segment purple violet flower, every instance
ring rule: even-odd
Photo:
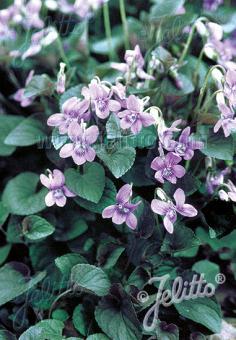
[[[193,217],[197,215],[197,211],[193,206],[189,204],[185,204],[185,194],[183,190],[179,188],[175,191],[174,196],[174,197],[176,204],[175,204],[170,200],[166,202],[158,199],[153,199],[151,203],[151,207],[154,213],[165,216],[164,217],[164,221],[163,219],[164,226],[169,233],[173,233],[174,226],[173,225],[176,221],[177,217],[177,213],[187,217]]]
[[[234,202],[236,202],[236,187],[233,183],[232,181],[228,180],[228,182],[226,186],[227,186],[229,190],[228,194],[227,192],[229,198]]]
[[[50,207],[55,204],[60,207],[63,207],[66,203],[66,198],[69,197],[75,197],[76,195],[68,189],[65,185],[65,178],[63,173],[59,170],[56,169],[52,171],[54,172],[49,171],[49,176],[47,177],[46,175],[42,174],[40,176],[40,180],[43,186],[44,185],[47,189],[48,187],[49,191],[45,198],[45,202],[48,207]]]
[[[80,126],[77,122],[72,122],[68,129],[68,133],[69,137],[73,143],[68,143],[63,146],[60,151],[60,157],[63,158],[72,157],[75,164],[80,165],[84,164],[86,161],[91,162],[95,159],[96,155],[95,150],[90,146],[95,143],[99,135],[98,127],[94,125],[89,127],[88,129],[85,128],[83,122]]]
[[[119,102],[110,98],[113,96],[113,91],[103,84],[96,79],[95,79],[93,80],[92,80],[88,87],[84,87],[82,90],[82,94],[89,103],[90,99],[92,102],[93,107],[94,105],[96,115],[100,118],[103,119],[107,118],[109,116],[110,112],[118,112],[121,108],[121,106]]]
[[[155,120],[153,116],[150,114],[146,112],[144,112],[144,104],[143,100],[142,100],[137,97],[133,95],[131,95],[126,99],[127,109],[118,113],[118,117],[122,119],[121,120],[120,125],[122,129],[129,129],[130,127],[132,134],[136,134],[140,132],[143,126],[146,127],[155,124]]]
[[[228,70],[226,74],[224,88],[224,92],[226,96],[229,100],[229,101],[232,106],[236,106],[236,71],[234,70]]]
[[[222,103],[221,102],[218,106],[218,107],[221,112],[221,117],[215,125],[214,128],[214,132],[216,133],[222,126],[224,133],[225,137],[229,137],[232,131],[236,129],[236,118],[234,118],[234,112],[232,112],[232,110],[224,104]]]
[[[207,192],[210,194],[213,194],[216,189],[221,185],[223,185],[225,176],[226,175],[230,173],[230,168],[226,167],[228,168],[223,169],[225,170],[218,171],[214,173],[210,172],[207,174],[206,183]]]
[[[126,184],[121,187],[116,196],[116,204],[109,206],[103,210],[102,215],[103,218],[112,218],[113,223],[117,224],[118,225],[122,224],[125,222],[129,228],[134,229],[132,230],[136,229],[137,225],[137,219],[135,215],[133,213],[138,206],[141,202],[141,201],[135,204],[130,203],[130,202],[132,195],[132,186],[128,184]]]
[[[66,100],[62,106],[62,113],[58,113],[54,114],[48,118],[47,123],[50,126],[54,126],[59,128],[59,132],[62,134],[66,134],[68,131],[69,126],[74,122],[78,122],[80,123],[82,119],[87,122],[90,118],[90,112],[88,111],[89,107],[89,102],[86,100],[82,100],[76,97],[71,97],[70,99]]]
[[[153,160],[150,167],[156,171],[155,175],[155,179],[163,184],[165,179],[172,183],[172,184],[176,184],[177,180],[177,178],[182,178],[185,174],[186,172],[184,167],[177,163],[181,162],[181,157],[178,156],[171,152],[164,156],[162,157],[157,157]]]
[[[20,102],[20,104],[22,107],[26,107],[32,104],[35,98],[34,96],[32,97],[25,97],[24,93],[25,89],[26,88],[22,88],[18,90],[17,91],[13,96],[13,99],[18,102]],[[30,82],[32,79],[34,74],[34,70],[31,70],[27,77],[25,82],[25,86],[27,86]]]
[[[194,150],[201,149],[204,147],[204,143],[199,141],[195,141],[192,139],[191,138],[190,131],[190,127],[186,127],[182,132],[179,138],[179,141],[173,143],[173,149],[168,151],[172,151],[179,156],[183,157],[186,160],[190,160],[194,155]]]
[[[223,0],[204,0],[203,6],[204,8],[204,10],[209,11],[216,11],[220,4],[221,5],[223,2]]]

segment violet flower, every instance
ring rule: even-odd
[[[226,74],[224,88],[224,93],[228,99],[230,103],[232,106],[236,106],[236,71],[234,70],[228,70]]]
[[[214,132],[216,133],[222,126],[225,137],[229,137],[232,131],[234,131],[236,128],[236,118],[234,118],[234,112],[232,112],[232,110],[224,104],[222,103],[221,102],[218,106],[220,111],[221,111],[221,117],[215,125],[214,128]]]
[[[76,195],[68,189],[65,185],[65,178],[63,173],[59,170],[56,169],[52,171],[54,172],[49,171],[49,176],[47,177],[46,175],[42,174],[40,176],[40,180],[43,185],[47,188],[49,189],[49,191],[45,198],[45,202],[48,207],[50,207],[55,204],[60,207],[61,207],[65,206],[67,197],[75,197]]]
[[[115,100],[111,99],[113,92],[113,91],[103,84],[97,79],[93,79],[95,80],[92,80],[88,87],[84,87],[82,90],[82,94],[85,98],[87,100],[92,102],[92,106],[94,106],[96,115],[100,118],[103,119],[107,118],[109,116],[110,112],[118,112],[121,108],[121,106],[119,102]]]
[[[168,150],[166,151],[170,151],[174,150],[175,142],[172,138],[173,138],[173,134],[178,131],[179,133],[180,129],[176,127],[182,123],[182,121],[181,119],[174,121],[170,127],[168,128],[166,127],[163,119],[159,122],[158,127],[158,133],[159,139],[164,149]]]
[[[137,225],[137,219],[135,215],[133,213],[138,206],[141,202],[141,201],[135,204],[130,203],[130,202],[132,195],[132,186],[128,184],[126,184],[121,187],[116,196],[116,204],[109,206],[103,210],[102,215],[103,218],[112,218],[113,223],[120,225],[124,223],[125,222],[129,228],[134,229],[132,230],[136,229]]]
[[[120,125],[122,129],[129,129],[130,127],[132,134],[136,134],[140,132],[143,126],[147,127],[154,124],[156,122],[155,121],[154,117],[150,114],[146,112],[144,112],[144,101],[133,95],[130,95],[127,99],[126,101],[127,109],[118,113],[118,117],[121,118]]]
[[[179,141],[172,144],[173,149],[168,151],[172,151],[179,156],[183,157],[186,160],[190,160],[194,155],[194,150],[201,149],[204,147],[204,143],[199,141],[195,141],[192,139],[191,138],[190,131],[190,127],[186,127],[182,132],[179,138]]]
[[[229,174],[230,170],[228,167],[225,169],[214,173],[210,172],[207,174],[206,183],[207,192],[210,194],[213,194],[218,187],[224,184],[224,179],[225,175]]]
[[[181,214],[183,216],[189,217],[193,217],[197,215],[197,211],[193,206],[189,204],[185,204],[185,194],[183,190],[179,188],[175,191],[174,196],[174,197],[176,204],[175,204],[170,200],[166,201],[162,201],[158,199],[153,199],[151,203],[151,207],[154,212],[155,213],[164,216],[164,221],[163,219],[164,226],[168,232],[172,234],[174,229],[174,226],[173,226],[177,219],[177,213]]]
[[[226,186],[227,186],[229,190],[228,194],[227,192],[229,198],[234,202],[236,202],[236,187],[233,183],[232,181],[228,180],[228,182]]]
[[[204,8],[204,10],[209,11],[216,11],[220,4],[221,5],[223,2],[223,0],[204,0],[203,6]]]
[[[177,163],[181,162],[181,157],[178,156],[171,152],[170,152],[166,154],[168,155],[157,157],[153,160],[150,167],[156,171],[155,175],[155,179],[163,184],[165,179],[172,183],[172,184],[176,184],[177,180],[177,178],[182,178],[185,174],[186,172],[184,167]]]
[[[65,70],[66,64],[64,63],[60,63],[60,69],[57,75],[57,79],[56,88],[58,94],[63,94],[65,91],[65,87],[66,79]]]
[[[17,91],[13,96],[13,99],[18,102],[19,102],[22,107],[26,107],[32,104],[35,98],[34,96],[30,97],[25,97],[24,92],[25,92],[25,88],[22,88],[18,90]],[[34,70],[31,70],[26,79],[25,83],[25,87],[29,84],[32,79],[34,74]]]
[[[81,122],[81,120],[88,121],[90,118],[90,112],[88,111],[89,107],[89,102],[86,100],[82,100],[76,97],[72,97],[67,100],[66,100],[62,106],[62,113],[58,113],[54,114],[48,118],[47,123],[50,126],[54,126],[59,128],[59,132],[62,134],[66,134],[68,131],[69,126],[74,122]]]
[[[83,165],[86,161],[91,162],[95,159],[96,154],[95,150],[90,146],[95,143],[99,135],[99,131],[97,126],[93,125],[86,129],[83,122],[80,126],[77,122],[72,122],[68,129],[68,133],[70,140],[71,138],[72,143],[68,143],[63,146],[60,151],[60,157],[63,158],[72,157],[73,161],[78,165]]]

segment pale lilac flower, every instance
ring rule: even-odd
[[[151,164],[151,168],[156,171],[155,175],[155,179],[163,184],[165,179],[174,184],[177,182],[177,178],[182,178],[185,174],[186,172],[184,167],[178,164],[179,163],[181,162],[181,157],[178,156],[171,152],[170,152],[166,154],[168,155],[157,157],[153,160]]]
[[[222,126],[225,137],[229,137],[233,130],[234,131],[236,128],[236,118],[234,118],[234,112],[228,107],[224,104],[220,104],[218,105],[220,112],[221,110],[221,117],[215,125],[214,128],[214,132],[216,133]]]
[[[233,183],[232,181],[228,180],[227,186],[229,190],[229,192],[227,193],[230,199],[234,202],[236,202],[236,187]]]
[[[207,174],[206,183],[206,187],[209,194],[213,194],[218,187],[222,185],[223,185],[224,181],[225,175],[229,174],[230,170],[231,169],[227,167],[227,168],[223,169],[225,170],[218,171],[214,173],[210,172]]]
[[[168,151],[172,151],[179,156],[183,157],[186,160],[190,160],[194,155],[194,150],[201,149],[204,147],[204,143],[199,141],[195,141],[191,138],[190,131],[190,127],[186,127],[182,132],[179,138],[179,141],[177,142],[172,143],[173,150],[168,149],[170,150]]]
[[[132,186],[128,184],[126,184],[121,187],[116,196],[116,204],[109,206],[103,210],[102,215],[103,218],[112,218],[113,223],[117,224],[118,225],[125,223],[126,223],[128,227],[134,230],[137,226],[137,219],[133,212],[135,211],[135,210],[141,202],[141,201],[135,204],[130,203],[132,195]]]
[[[179,188],[175,191],[174,196],[174,197],[176,204],[175,204],[170,200],[166,201],[162,201],[158,199],[153,199],[151,203],[151,207],[154,212],[155,213],[164,216],[164,221],[163,219],[164,226],[169,233],[173,233],[174,227],[175,226],[173,226],[177,219],[177,213],[187,217],[193,217],[197,215],[197,211],[193,206],[189,204],[185,204],[185,194],[183,190]]]
[[[114,63],[116,62],[111,63],[111,67],[118,70],[125,74],[126,79],[130,78],[134,78],[136,76],[141,79],[150,80],[154,80],[155,78],[144,71],[143,67],[144,69],[145,62],[140,49],[139,45],[136,45],[134,49],[135,50],[128,50],[126,51],[124,59],[125,59],[125,63]]]
[[[95,150],[90,146],[95,143],[99,135],[98,127],[94,125],[89,127],[87,130],[82,122],[80,126],[77,122],[72,122],[68,129],[68,133],[70,140],[71,138],[72,143],[68,143],[63,146],[60,151],[60,157],[63,158],[72,157],[73,161],[78,165],[81,165],[88,161],[88,162],[92,162],[95,158],[96,154]]]
[[[23,10],[24,18],[22,22],[24,26],[24,27],[29,28],[33,27],[35,28],[42,29],[44,26],[44,22],[40,19],[39,15],[42,5],[42,1],[40,0],[31,0],[24,6]]]
[[[95,11],[105,3],[105,1],[109,1],[107,0],[75,0],[74,3],[71,3],[66,0],[58,0],[58,6],[57,6],[60,11],[67,14],[75,14],[81,18],[89,18],[92,14]]]
[[[90,117],[90,112],[88,111],[89,107],[89,102],[86,100],[82,100],[76,97],[72,97],[67,100],[66,100],[62,106],[62,113],[58,113],[54,114],[48,118],[47,123],[49,126],[53,126],[58,127],[60,133],[65,135],[68,131],[69,126],[74,122],[81,122],[81,120],[88,121]]]
[[[121,118],[120,125],[122,129],[129,129],[130,127],[132,134],[136,134],[140,132],[143,126],[146,127],[155,124],[155,120],[153,116],[150,114],[146,112],[144,112],[144,101],[133,95],[130,95],[127,99],[126,101],[127,109],[118,113],[118,117]]]
[[[221,5],[223,2],[223,0],[204,0],[204,3],[203,4],[204,10],[211,11],[216,11],[220,4]]]
[[[13,99],[18,102],[20,102],[20,104],[22,107],[26,107],[32,104],[35,98],[34,96],[32,97],[25,97],[24,92],[25,92],[25,88],[22,88],[18,90],[17,91],[13,96]],[[32,79],[34,74],[34,70],[31,70],[29,74],[26,79],[25,86],[25,87],[29,84]]]
[[[173,134],[182,130],[176,127],[182,123],[182,121],[181,119],[174,121],[170,127],[168,128],[166,127],[163,119],[159,122],[158,127],[158,132],[159,140],[161,143],[164,149],[169,150],[167,151],[173,150],[175,145],[175,141],[173,139]]]
[[[224,92],[229,101],[232,106],[236,106],[236,71],[234,70],[228,70],[226,74],[224,86]]]
[[[66,79],[65,70],[66,64],[64,63],[60,63],[60,69],[58,73],[57,78],[56,89],[58,94],[63,94],[65,91],[65,87]]]
[[[46,205],[50,207],[55,204],[60,207],[63,207],[66,203],[66,198],[69,197],[75,197],[76,195],[68,189],[65,185],[65,178],[63,173],[59,170],[56,169],[52,171],[54,172],[49,171],[49,176],[47,177],[46,175],[42,174],[40,176],[40,180],[43,185],[47,188],[49,189],[49,191],[45,198],[45,201]]]
[[[33,34],[31,38],[31,43],[29,48],[23,53],[22,58],[23,60],[27,58],[35,55],[39,53],[43,47],[45,47],[51,45],[58,37],[58,33],[55,29],[54,27],[48,27],[46,28]]]
[[[109,116],[110,112],[118,112],[121,108],[121,106],[119,102],[110,98],[113,96],[113,91],[103,84],[97,79],[93,79],[95,80],[92,80],[88,87],[84,87],[82,90],[82,94],[85,98],[85,99],[89,101],[91,100],[92,106],[94,107],[96,115],[100,118],[103,119],[107,118]]]

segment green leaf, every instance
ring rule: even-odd
[[[109,339],[105,334],[99,333],[95,333],[97,334],[93,334],[89,336],[88,336],[86,340],[109,340]]]
[[[62,135],[60,134],[58,129],[56,128],[54,128],[52,132],[51,140],[53,145],[56,150],[60,149],[67,141],[68,140],[68,136],[66,135]]]
[[[63,309],[59,309],[61,308],[54,310],[52,314],[52,318],[56,320],[62,321],[63,322],[67,320],[70,316],[69,316],[68,312]]]
[[[96,149],[97,155],[104,163],[109,169],[116,178],[119,178],[125,174],[132,166],[135,160],[136,153],[135,149],[131,147],[127,147],[119,148],[115,147],[114,150],[110,150],[109,153],[104,146],[97,146]]]
[[[9,215],[9,211],[8,210],[2,202],[0,200],[0,227],[4,224],[7,219]]]
[[[105,297],[101,299],[101,300],[95,311],[95,317],[98,324],[102,331],[108,335],[111,339],[115,340],[119,340],[123,339],[128,340],[138,340],[142,338],[139,323],[136,316],[135,312],[129,297],[121,288],[116,286],[112,288],[112,293]]]
[[[215,133],[210,130],[210,132],[207,128],[201,127],[198,132],[200,133],[201,140],[204,141],[204,148],[200,151],[207,156],[208,156],[223,160],[231,160],[233,159],[234,151],[234,141],[232,136],[230,136],[226,138],[221,130],[217,133]]]
[[[86,209],[95,213],[99,213],[101,214],[104,209],[108,206],[114,204],[116,196],[116,188],[112,181],[108,178],[106,178],[104,191],[102,196],[98,203],[96,204],[81,198],[77,197],[75,199],[76,203],[85,209]]]
[[[56,232],[54,235],[54,239],[60,241],[66,241],[74,239],[78,237],[88,230],[88,226],[85,220],[80,218],[74,214],[71,217],[70,221],[69,219],[66,226],[64,225],[65,228],[61,229],[57,228]]]
[[[15,146],[7,145],[4,142],[6,138],[9,134],[23,119],[24,118],[20,116],[6,115],[1,114],[0,117],[0,156],[8,156],[12,154],[15,150],[16,148]]]
[[[0,305],[2,305],[10,301],[24,293],[30,289],[34,286],[44,278],[46,274],[45,272],[41,272],[36,275],[32,277],[30,281],[28,280],[18,271],[9,263],[0,268]],[[15,265],[16,263],[17,262],[12,263]]]
[[[51,320],[47,319],[49,320],[43,320],[31,327],[22,334],[19,338],[19,340],[41,340],[45,339],[50,340],[62,340],[62,333],[64,326],[63,322],[62,322],[58,320]]]
[[[180,315],[181,315],[188,319],[192,320],[197,323],[203,325],[213,332],[216,333],[220,333],[221,329],[221,312],[219,304],[212,299],[208,298],[202,298],[193,299],[188,301],[186,300],[182,302],[174,305]]]
[[[45,207],[45,203],[44,199],[46,195],[47,191],[45,188],[41,189],[37,194],[35,191],[40,177],[36,174],[31,172],[24,172],[15,177],[8,182],[4,190],[2,198],[3,202],[10,212],[14,214],[21,215],[28,215],[36,213],[44,209]]]
[[[121,145],[126,146],[134,147],[134,148],[138,147],[139,148],[143,148],[153,146],[157,139],[157,132],[155,127],[154,126],[150,126],[142,129],[141,132],[135,135],[132,134],[128,136],[124,136],[121,141]]]
[[[0,266],[3,262],[4,263],[8,256],[12,247],[12,245],[11,244],[7,244],[7,245],[0,247]]]
[[[170,79],[166,77],[162,82],[161,85],[161,90],[164,95],[173,96],[183,96],[192,93],[194,90],[194,86],[190,77],[189,79],[188,76],[184,74],[178,73],[178,79],[182,84],[181,89],[177,88],[174,83],[175,82],[168,80]]]
[[[79,254],[75,253],[70,253],[56,258],[55,261],[56,266],[58,267],[62,274],[66,276],[66,277],[70,275],[71,270],[74,266],[78,264],[82,264],[87,263],[87,260]]]
[[[103,296],[107,294],[109,290],[110,286],[110,282],[106,273],[100,268],[92,265],[86,264],[78,264],[72,268],[71,275],[71,281],[76,284],[80,287],[93,292],[94,293],[99,296]]]
[[[123,176],[122,175],[122,180],[126,182],[126,183],[130,183],[132,182],[134,186],[140,187],[147,186],[155,185],[155,182],[150,179],[146,176],[145,169],[146,161],[146,157],[141,157],[137,158],[132,168]]]
[[[86,315],[82,304],[80,304],[74,309],[73,314],[72,321],[73,319],[73,324],[77,331],[79,331],[82,335],[86,336],[88,327],[89,326],[89,322],[87,321],[85,317]]]
[[[121,138],[122,136],[120,125],[120,121],[118,117],[114,114],[111,114],[106,124],[107,139],[114,139]]]
[[[51,96],[54,91],[55,87],[55,85],[53,81],[45,74],[41,74],[43,75],[39,75],[33,76],[32,80],[29,83],[26,87],[24,91],[24,96],[28,98],[33,97],[44,95],[45,96]]]
[[[3,340],[17,340],[16,336],[9,332],[10,331],[4,330],[0,330],[0,339]]]
[[[30,118],[25,119],[10,132],[7,136],[4,142],[8,145],[17,146],[28,146],[33,145],[41,141],[46,137],[44,124],[40,121],[32,117],[28,117]]]
[[[53,226],[46,220],[36,215],[30,215],[32,216],[28,216],[22,221],[23,229],[23,233],[28,239],[33,240],[38,240],[46,237],[52,234],[55,230],[54,226]]]
[[[215,279],[217,274],[220,273],[220,269],[218,264],[217,266],[217,264],[207,260],[202,260],[197,262],[192,266],[192,270],[200,274],[204,274],[204,279],[209,283],[216,284],[216,280]]]
[[[69,189],[81,197],[90,201],[94,203],[98,203],[102,196],[104,190],[105,182],[105,172],[103,167],[98,163],[94,162],[92,163],[86,163],[83,168],[83,173],[81,174],[78,170],[72,169],[68,169],[65,173],[66,183]]]
[[[154,5],[151,9],[151,18],[158,20],[166,16],[170,16],[175,14],[178,9],[184,4],[184,0],[174,0],[176,1],[170,0],[153,0],[154,4]]]

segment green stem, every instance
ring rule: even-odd
[[[120,10],[121,17],[122,21],[123,28],[125,40],[125,47],[127,51],[129,48],[129,33],[127,20],[126,15],[125,5],[124,0],[119,0]]]
[[[211,103],[213,99],[217,94],[222,92],[222,90],[218,90],[214,92],[210,97],[203,105],[201,109],[201,111],[203,111],[207,112],[208,108],[209,108],[209,104]]]
[[[222,72],[225,73],[225,69],[220,65],[213,65],[215,66],[211,67],[206,76],[205,79],[203,86],[200,91],[200,93],[197,104],[195,111],[197,112],[199,109],[201,105],[202,101],[203,98],[207,87],[208,81],[210,77],[213,70],[217,68],[219,68],[224,71]]]
[[[67,290],[62,293],[56,297],[56,298],[53,302],[50,308],[48,315],[48,319],[52,318],[51,317],[52,312],[56,304],[59,300],[60,299],[73,291],[72,290],[71,288]]]
[[[61,38],[58,36],[57,40],[56,40],[58,48],[61,58],[66,65],[67,65],[68,69],[70,68],[70,63],[64,51],[64,49],[62,43]]]
[[[196,68],[194,72],[193,79],[193,83],[196,84],[197,84],[197,79],[199,71],[200,65],[202,61],[204,53],[204,47],[203,47],[200,53],[197,63]]]
[[[108,42],[109,54],[110,60],[113,60],[114,58],[114,53],[112,43],[112,36],[110,20],[109,11],[108,3],[106,1],[103,6],[103,14],[104,22],[106,37]]]
[[[182,64],[186,56],[191,43],[193,38],[196,26],[195,23],[192,27],[191,31],[189,35],[183,51],[181,55],[179,60],[179,64]]]

